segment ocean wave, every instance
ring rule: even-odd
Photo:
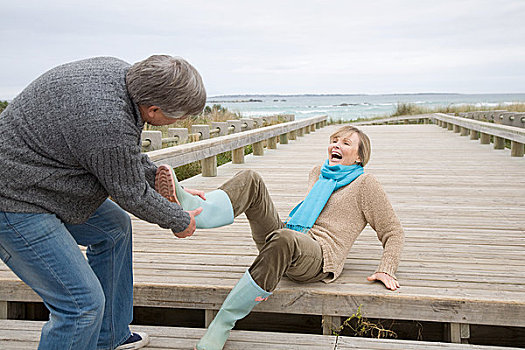
[[[292,112],[288,111],[244,111],[240,113],[243,114],[241,115],[248,117],[268,116],[270,116],[280,114],[289,114]]]
[[[305,114],[316,113],[326,113],[330,111],[329,109],[325,109],[323,110],[299,110],[295,112]]]

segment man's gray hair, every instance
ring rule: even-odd
[[[183,58],[166,55],[154,55],[142,61],[135,63],[129,70],[126,75],[126,84],[130,95],[134,102],[139,105],[150,106],[158,106],[166,116],[174,118],[179,118],[185,115],[195,115],[200,113],[204,108],[206,101],[206,92],[200,75],[196,69]]]

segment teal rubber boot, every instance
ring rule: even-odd
[[[164,164],[158,167],[155,180],[155,189],[163,196],[172,202],[178,203],[184,210],[189,211],[202,207],[203,211],[199,215],[195,216],[196,227],[205,229],[219,227],[231,224],[234,220],[234,214],[231,202],[227,194],[222,190],[215,190],[205,194],[206,201],[198,196],[192,195],[184,190],[179,183],[172,167]]]
[[[267,299],[272,293],[265,291],[255,283],[248,270],[242,277],[229,294],[225,300],[216,316],[208,328],[207,332],[200,340],[196,346],[196,350],[218,350],[222,349],[229,335],[237,320],[241,319],[248,315],[255,305]]]

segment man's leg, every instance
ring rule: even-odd
[[[0,212],[0,258],[12,269],[14,273],[39,294],[50,311],[50,319],[42,328],[39,350],[58,349],[90,350],[95,349],[101,326],[105,300],[103,291],[98,279],[84,257],[75,241],[62,222],[53,214],[28,214]]]
[[[222,185],[219,188],[227,193],[229,197],[233,207],[235,217],[243,213],[245,213],[250,223],[253,238],[257,246],[258,250],[261,250],[265,242],[267,235],[283,226],[273,202],[261,177],[257,172],[250,170],[245,170],[238,173]]]
[[[83,225],[65,225],[79,245],[87,246],[86,254],[90,265],[100,282],[106,299],[104,315],[98,343],[99,349],[112,349],[126,340],[131,335],[129,327],[133,317],[133,288],[132,265],[132,248],[131,221],[129,215],[116,204],[108,198]]]

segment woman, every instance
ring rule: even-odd
[[[404,239],[403,229],[383,189],[373,175],[363,173],[363,169],[370,157],[370,140],[361,130],[351,126],[344,126],[331,135],[327,159],[323,166],[317,166],[310,172],[308,196],[291,212],[286,224],[281,221],[261,177],[253,171],[241,171],[219,188],[228,195],[232,205],[234,216],[245,213],[250,223],[253,238],[259,251],[259,255],[230,293],[204,336],[195,347],[200,350],[222,349],[236,321],[246,316],[256,304],[269,298],[284,274],[294,281],[302,283],[322,281],[328,283],[332,282],[341,274],[345,260],[353,243],[368,223],[376,232],[383,246],[383,255],[375,273],[368,277],[369,281],[379,280],[391,291],[400,287],[394,274],[397,269]]]

